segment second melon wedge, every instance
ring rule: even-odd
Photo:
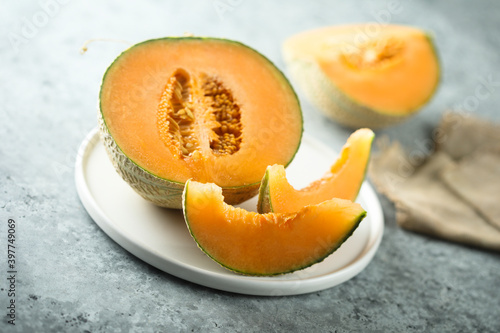
[[[374,136],[374,132],[369,129],[359,129],[349,137],[341,152],[340,156],[327,173],[320,179],[312,183],[308,186],[300,190],[295,189],[287,180],[285,169],[282,165],[275,165],[268,167],[262,180],[259,192],[258,209],[259,213],[276,212],[294,212],[299,210],[306,205],[314,205],[333,198],[339,198],[354,201],[364,180],[370,157],[371,147]]]

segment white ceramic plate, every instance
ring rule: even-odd
[[[98,131],[94,128],[81,144],[76,161],[75,177],[78,193],[84,206],[97,225],[110,237],[128,251],[144,261],[170,274],[195,283],[217,289],[244,294],[274,296],[302,294],[322,290],[339,284],[355,276],[365,268],[373,257],[382,239],[384,223],[380,204],[370,184],[364,183],[357,199],[368,214],[354,233],[339,249],[322,262],[300,271],[276,277],[250,277],[235,274],[223,268],[213,261],[198,248],[188,231],[181,211],[159,208],[145,201],[128,186],[115,171],[99,139]],[[299,150],[293,162],[287,169],[287,178],[297,188],[302,188],[327,171],[337,156],[327,147],[305,135]],[[248,210],[255,210],[257,198],[239,205]]]

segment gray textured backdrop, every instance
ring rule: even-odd
[[[86,133],[96,125],[96,107],[100,80],[107,66],[125,46],[118,43],[94,43],[83,57],[78,52],[84,41],[91,38],[113,38],[136,42],[155,37],[191,33],[236,39],[256,48],[284,70],[279,46],[287,36],[312,27],[351,22],[378,21],[416,25],[434,32],[443,67],[442,84],[434,99],[415,117],[402,125],[377,132],[401,141],[410,149],[417,149],[446,109],[458,108],[487,119],[500,121],[500,4],[496,1],[392,1],[398,9],[390,14],[387,1],[252,1],[248,0],[160,1],[119,1],[69,0],[14,1],[0,0],[0,287],[0,331],[35,332],[65,331],[118,332],[156,331],[327,332],[371,331],[390,332],[496,332],[500,330],[500,258],[498,254],[457,245],[402,231],[395,224],[393,206],[382,197],[387,227],[382,244],[372,263],[359,275],[346,283],[325,291],[301,296],[270,298],[243,296],[204,288],[170,276],[138,260],[108,238],[89,217],[77,197],[73,180],[73,165],[77,148]],[[6,325],[6,241],[8,217],[17,220],[17,326]],[[336,149],[341,147],[349,133],[320,115],[300,94],[305,118],[305,131]],[[476,88],[487,78],[493,80],[490,97],[474,100]]]

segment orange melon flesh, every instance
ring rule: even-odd
[[[157,177],[182,184],[188,179],[213,182],[225,188],[236,187],[259,183],[268,164],[279,163],[289,164],[299,146],[302,130],[302,121],[299,103],[293,90],[283,75],[264,57],[255,51],[239,43],[221,39],[192,37],[188,38],[167,38],[149,41],[137,45],[126,51],[110,66],[103,80],[100,98],[102,117],[109,132],[120,149],[136,165]],[[234,154],[216,154],[210,145],[214,130],[218,125],[200,100],[205,97],[199,90],[190,101],[194,106],[192,110],[196,118],[192,126],[194,142],[199,145],[199,153],[181,156],[179,148],[168,142],[168,136],[161,129],[169,124],[167,120],[159,118],[165,92],[172,77],[179,73],[188,73],[189,84],[200,88],[203,76],[214,77],[229,90],[241,113],[241,143]]]
[[[295,212],[307,205],[314,205],[333,198],[339,198],[354,201],[364,180],[370,156],[371,146],[374,136],[373,131],[365,128],[355,131],[348,139],[341,152],[340,156],[327,173],[320,179],[312,183],[307,187],[297,191],[286,179],[286,173],[284,167],[280,165],[269,166],[262,181],[259,196],[258,211],[262,213],[271,212]]]
[[[406,26],[366,24],[326,27],[298,34],[287,40],[284,46],[297,59],[311,59],[318,63],[323,72],[339,90],[358,104],[382,113],[394,115],[405,115],[410,113],[426,102],[433,94],[439,80],[439,66],[435,51],[428,35],[420,29]]]
[[[366,214],[360,205],[346,200],[334,199],[315,206],[308,206],[295,213],[285,214],[260,214],[233,207],[224,203],[221,188],[213,184],[204,184],[189,180],[185,186],[183,197],[184,216],[191,235],[203,251],[214,260],[230,270],[247,275],[275,275],[295,271],[309,266],[322,260],[337,249],[354,231]]]

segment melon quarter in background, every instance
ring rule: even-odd
[[[277,164],[289,165],[298,149],[302,134],[302,114],[296,94],[284,75],[264,56],[241,43],[224,39],[189,37],[177,38],[173,37],[146,41],[133,46],[122,53],[110,66],[104,76],[101,88],[99,120],[102,139],[115,168],[125,181],[144,198],[160,206],[172,208],[182,208],[181,197],[185,182],[190,179],[202,182],[212,182],[222,187],[227,203],[234,204],[240,203],[256,195],[259,185],[268,165]]]
[[[406,119],[420,109],[433,95],[438,85],[440,72],[437,54],[431,38],[427,33],[417,28],[395,25],[374,24],[365,24],[327,27],[301,33],[291,37],[283,44],[283,55],[294,82],[300,86],[310,101],[328,116],[342,125],[353,128],[368,127],[374,129],[396,124]]]

